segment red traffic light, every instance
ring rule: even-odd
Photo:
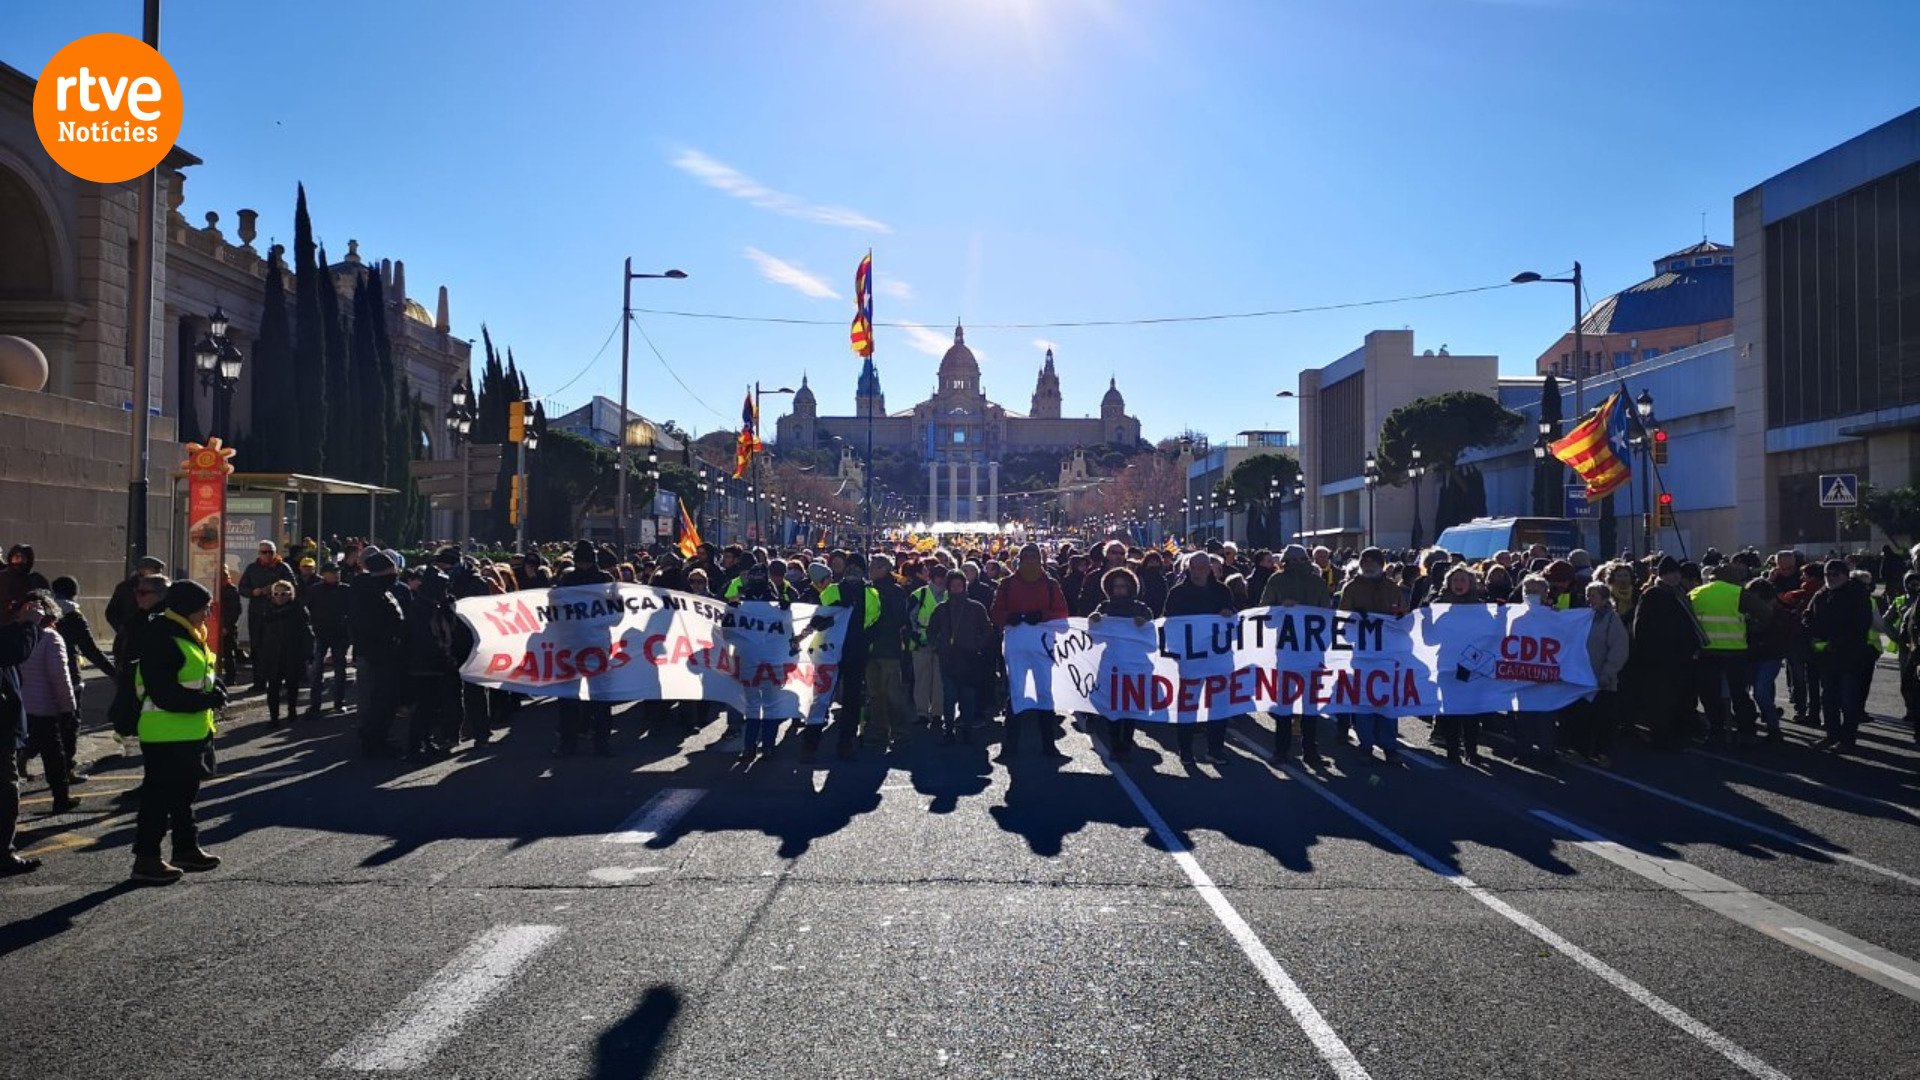
[[[1653,433],[1653,438],[1656,443],[1666,443],[1668,440],[1668,433],[1663,429],[1656,429]]]
[[[1673,502],[1673,497],[1671,493],[1667,492],[1662,492],[1658,497],[1659,504],[1664,507],[1670,507]]]

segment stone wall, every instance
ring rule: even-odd
[[[36,568],[50,578],[67,573],[81,584],[82,607],[100,635],[106,633],[102,612],[106,598],[123,575],[125,532],[129,412],[76,399],[0,387],[0,491],[0,545],[29,544],[36,550]],[[184,458],[171,417],[152,417],[150,451],[149,551],[173,564],[175,518],[173,471]]]

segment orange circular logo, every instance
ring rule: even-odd
[[[100,33],[76,40],[57,53],[44,68],[35,89],[33,108],[35,127],[45,149],[57,164],[78,177],[102,183],[118,183],[146,173],[159,164],[178,139],[183,113],[179,83],[168,61],[139,39],[116,33]]]

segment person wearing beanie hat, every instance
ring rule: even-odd
[[[167,585],[162,614],[143,631],[138,657],[143,704],[138,723],[144,773],[133,847],[132,881],[167,885],[187,873],[217,869],[221,861],[200,848],[192,807],[203,778],[212,772],[215,711],[226,704],[227,692],[218,679],[216,658],[207,645],[206,621],[212,606],[212,593],[197,581],[181,580]],[[172,862],[161,858],[160,840],[172,831]]]
[[[1874,608],[1869,588],[1854,579],[1846,561],[1832,558],[1824,565],[1824,585],[1810,600],[1803,621],[1812,651],[1815,671],[1821,681],[1822,725],[1826,733],[1816,747],[1843,752],[1854,749],[1859,727],[1865,721],[1866,676],[1870,675],[1876,652],[1867,638],[1874,625]]]
[[[348,630],[357,669],[356,691],[362,749],[367,757],[384,758],[395,754],[388,736],[397,709],[404,673],[404,647],[406,639],[406,610],[395,590],[406,589],[397,579],[397,567],[384,551],[374,548],[364,549],[361,560],[364,572],[350,583],[347,604]]]
[[[1642,594],[1630,630],[1630,654],[1641,693],[1642,711],[1653,746],[1674,749],[1689,735],[1696,709],[1696,658],[1704,643],[1699,624],[1694,618],[1683,586],[1682,563],[1670,556],[1664,556],[1657,562],[1655,583]]]

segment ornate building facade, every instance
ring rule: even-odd
[[[1132,446],[1140,441],[1140,421],[1127,414],[1124,398],[1111,378],[1097,417],[1063,417],[1061,385],[1051,349],[1038,376],[1028,415],[1011,410],[986,398],[977,359],[965,343],[964,328],[956,324],[954,343],[940,361],[934,394],[908,409],[889,413],[877,370],[868,358],[857,383],[854,414],[820,417],[815,396],[804,379],[789,414],[776,421],[776,446],[780,449],[814,449],[830,446],[835,438],[864,451],[870,417],[875,449],[915,454],[925,469],[928,484],[922,509],[928,521],[999,520],[999,461],[1008,454],[1037,451],[1060,451],[1098,444]]]

